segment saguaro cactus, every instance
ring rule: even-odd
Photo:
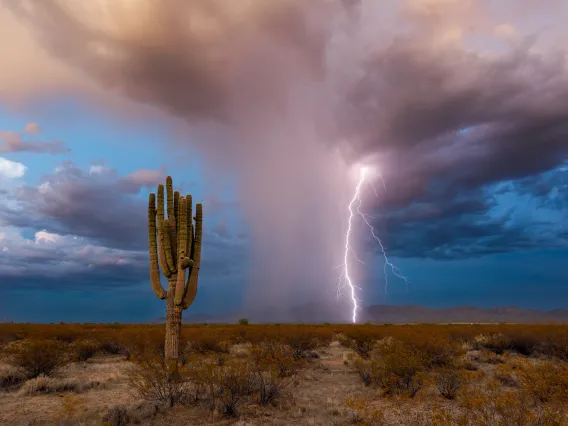
[[[196,204],[196,214],[192,219],[192,198],[190,194],[183,198],[177,191],[173,192],[172,178],[168,176],[166,180],[167,212],[167,219],[164,212],[164,186],[160,184],[157,191],[157,207],[155,193],[149,193],[148,216],[149,246],[150,262],[150,278],[153,290],[158,298],[166,300],[166,317],[165,358],[170,368],[177,369],[181,328],[182,312],[192,304],[196,296],[201,254],[203,214],[201,204]],[[160,279],[160,268],[168,280],[168,287],[167,292],[162,286]],[[186,282],[186,268],[188,273]]]

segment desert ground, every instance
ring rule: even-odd
[[[0,425],[127,425],[425,425],[567,425],[568,418],[568,326],[562,325],[283,325],[183,325],[183,346],[178,376],[172,378],[164,368],[161,358],[164,328],[158,325],[35,324],[0,324],[1,361],[0,366]]]

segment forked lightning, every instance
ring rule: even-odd
[[[352,322],[356,324],[357,318],[357,313],[359,309],[359,300],[357,295],[357,291],[362,289],[354,283],[350,273],[349,261],[350,253],[357,262],[363,263],[357,256],[351,245],[350,241],[354,219],[357,215],[362,219],[364,224],[369,228],[370,234],[378,243],[384,258],[384,263],[383,267],[385,279],[385,293],[387,292],[388,286],[388,282],[387,265],[394,275],[404,281],[408,285],[409,281],[394,264],[389,261],[385,248],[368,219],[368,215],[361,211],[361,189],[366,180],[367,167],[361,167],[359,179],[352,198],[348,206],[349,214],[348,226],[346,231],[344,261],[342,267],[342,273],[339,279],[338,295],[339,297],[342,288],[347,284],[352,302]],[[373,186],[376,196],[379,197],[374,186]],[[381,179],[386,190],[384,180]]]

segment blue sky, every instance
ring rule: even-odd
[[[187,5],[155,5],[157,13],[142,17],[145,11],[99,17],[76,9],[66,22],[57,11],[65,0],[35,6],[44,20],[17,6],[0,9],[0,25],[12,34],[0,42],[9,57],[0,86],[0,319],[39,322],[74,321],[144,322],[164,315],[164,304],[154,296],[148,278],[146,219],[147,195],[170,174],[176,187],[205,205],[205,234],[199,292],[190,314],[211,314],[273,306],[290,307],[334,296],[345,243],[347,205],[355,185],[353,169],[364,163],[379,171],[387,186],[377,199],[367,190],[361,204],[385,245],[389,259],[409,278],[409,285],[390,274],[386,293],[382,253],[356,217],[351,245],[364,264],[349,256],[362,304],[417,304],[432,307],[471,305],[482,307],[511,306],[539,309],[568,308],[568,276],[565,265],[568,254],[568,56],[563,41],[568,35],[558,17],[568,11],[554,0],[545,0],[557,9],[527,9],[527,13],[504,8],[499,2],[463,2],[455,0],[392,0],[380,11],[370,2],[354,2],[351,10],[338,0],[325,7],[337,20],[324,20],[322,7],[297,6],[296,15],[282,15],[282,27],[271,21],[280,8],[278,0],[248,17],[246,13],[219,15]],[[158,33],[140,30],[136,22],[184,15],[207,14],[217,30],[198,32],[156,24]],[[88,20],[110,36],[101,42],[83,26]],[[292,16],[305,17],[309,32],[286,20]]]

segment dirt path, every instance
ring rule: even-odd
[[[329,347],[318,351],[320,358],[313,360],[311,365],[301,372],[296,385],[289,388],[291,398],[284,398],[277,407],[264,409],[252,415],[243,415],[240,420],[231,423],[240,426],[263,426],[268,425],[281,426],[293,424],[305,426],[329,426],[345,424],[345,420],[351,416],[352,412],[346,405],[346,400],[352,398],[369,397],[374,391],[363,386],[360,379],[349,366],[345,365],[345,358],[347,350],[337,342],[333,342]]]

